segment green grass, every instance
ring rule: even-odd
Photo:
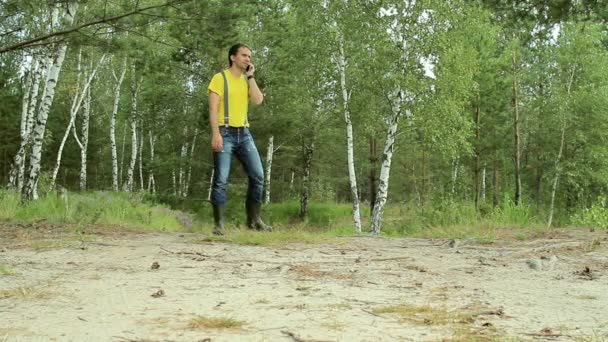
[[[128,228],[140,228],[164,231],[177,231],[183,229],[183,225],[179,222],[176,212],[163,205],[146,202],[141,194],[101,192],[73,193],[68,193],[67,197],[61,197],[54,193],[50,193],[36,201],[32,201],[22,205],[17,194],[6,190],[0,190],[0,219],[27,222],[38,222],[43,220],[48,223],[55,224],[100,225],[116,226]]]
[[[139,193],[88,192],[84,193],[69,192],[66,198],[52,192],[36,201],[22,205],[17,194],[7,190],[0,190],[0,220],[11,220],[36,224],[40,222],[71,227],[85,231],[88,226],[145,229],[155,231],[200,231],[210,235],[213,224],[211,204],[207,201],[178,198],[161,198]],[[491,243],[498,239],[508,238],[521,241],[541,237],[552,232],[544,224],[544,214],[531,206],[523,205],[515,206],[507,197],[500,206],[494,207],[484,203],[478,211],[471,202],[447,199],[434,201],[423,207],[404,204],[390,204],[385,207],[382,224],[382,235],[390,237],[445,238],[467,239],[477,243]],[[244,228],[246,219],[244,201],[234,198],[228,202],[225,221],[228,234],[224,237],[211,237],[206,240],[255,245],[274,245],[293,242],[316,243],[337,238],[357,235],[353,227],[351,203],[319,202],[310,202],[307,219],[299,219],[299,201],[289,201],[263,206],[263,219],[276,229],[271,233],[252,232]],[[369,205],[361,204],[363,235],[369,232]],[[180,211],[173,210],[166,204],[160,204],[161,199]]]
[[[16,273],[13,269],[8,266],[0,264],[0,276],[3,275],[15,275]]]

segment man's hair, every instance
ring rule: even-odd
[[[251,48],[245,44],[241,43],[239,43],[234,45],[229,49],[228,58],[230,68],[232,65],[232,61],[230,57],[234,55],[237,55],[239,49],[243,47],[244,47],[250,50],[251,52]]]

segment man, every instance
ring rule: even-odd
[[[251,49],[243,44],[236,44],[230,48],[228,56],[229,62],[229,68],[215,75],[208,86],[209,102],[209,116],[212,133],[211,144],[214,154],[214,174],[211,197],[214,219],[214,235],[224,235],[224,216],[227,199],[226,193],[233,154],[241,162],[248,176],[249,180],[246,203],[248,228],[263,231],[269,231],[273,229],[263,222],[260,215],[262,200],[264,178],[261,159],[252,136],[248,128],[247,110],[249,100],[259,106],[263,101],[263,96],[255,80],[255,67],[251,62]]]

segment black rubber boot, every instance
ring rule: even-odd
[[[247,228],[262,231],[268,231],[268,232],[272,231],[272,227],[264,223],[261,218],[261,203],[253,201],[246,201],[247,217]]]
[[[214,227],[213,234],[216,235],[221,236],[225,234],[224,225],[224,220],[225,206],[223,205],[217,205],[213,205]]]

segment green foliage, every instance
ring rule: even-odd
[[[571,216],[571,223],[577,225],[587,227],[597,228],[608,229],[608,200],[606,196],[599,196],[593,205],[589,208],[585,208],[580,210],[576,213]]]
[[[166,207],[144,201],[141,194],[114,193],[108,192],[76,193],[69,193],[65,196],[54,193],[50,193],[36,201],[29,202],[22,205],[17,194],[11,191],[0,190],[0,219],[33,222],[43,220],[50,223],[61,224],[73,223],[78,224],[90,224],[140,228],[165,231],[174,231],[184,229],[178,218],[179,213],[174,212]]]
[[[533,209],[531,205],[524,203],[517,205],[511,200],[509,196],[505,194],[505,197],[500,206],[496,207],[489,216],[490,221],[500,225],[510,226],[525,227],[535,223],[541,222],[535,217]]]

